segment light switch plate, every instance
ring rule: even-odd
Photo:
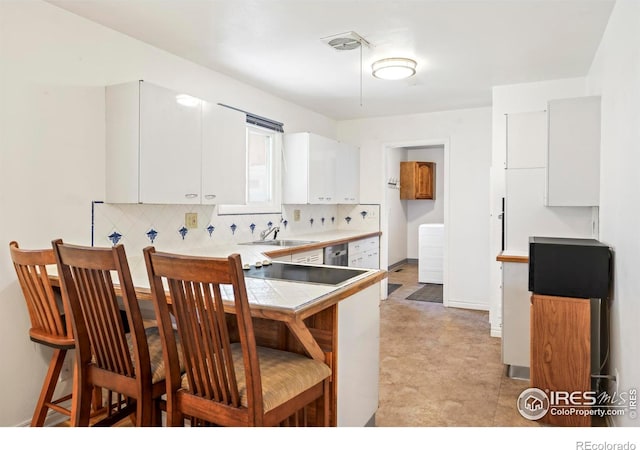
[[[189,229],[193,229],[198,228],[198,214],[196,213],[185,213],[185,227]]]

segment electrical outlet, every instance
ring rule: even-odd
[[[301,221],[300,220],[300,215],[301,211],[299,209],[295,209],[293,213],[293,217],[295,222]]]
[[[196,213],[185,213],[185,227],[189,229],[193,229],[198,228],[198,214]]]

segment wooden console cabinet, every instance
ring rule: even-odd
[[[531,344],[530,385],[546,392],[585,392],[591,390],[591,312],[589,299],[547,296],[534,294],[531,298]],[[561,426],[591,426],[591,415],[568,415],[552,414],[550,410],[539,422]]]
[[[421,199],[435,199],[435,163],[431,162],[409,161],[404,161],[400,163],[400,199],[416,200]]]

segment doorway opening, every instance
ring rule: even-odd
[[[386,220],[381,224],[385,243],[382,253],[386,253],[387,268],[391,272],[406,263],[419,265],[419,283],[443,285],[443,305],[447,304],[448,290],[446,284],[447,271],[446,266],[447,254],[446,227],[448,207],[448,141],[417,142],[387,145],[385,153],[385,173],[386,177],[384,215]],[[435,178],[433,199],[423,200],[405,200],[400,198],[400,163],[407,161],[421,161],[434,163]]]

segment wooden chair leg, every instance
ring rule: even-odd
[[[43,384],[40,396],[35,409],[31,424],[32,427],[43,427],[49,409],[48,405],[51,401],[62,369],[67,350],[65,349],[55,349],[49,364],[47,375]]]
[[[76,363],[74,375],[74,393],[72,403],[72,417],[71,422],[73,427],[84,427],[89,426],[91,415],[92,398],[94,390],[94,387],[84,381],[86,377],[86,373],[78,367]]]
[[[322,409],[323,418],[322,419],[322,426],[326,427],[330,427],[330,418],[329,413],[330,407],[329,409],[330,403],[329,401],[330,397],[330,383],[328,378],[324,382],[323,392]]]

